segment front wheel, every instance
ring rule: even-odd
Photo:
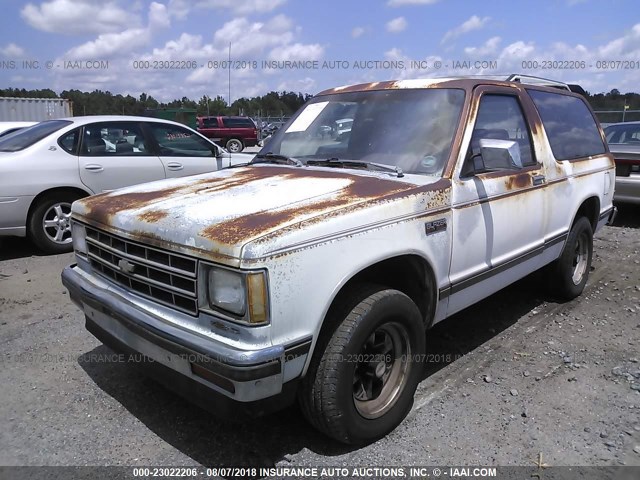
[[[548,274],[552,294],[561,298],[568,300],[572,299],[580,295],[584,289],[587,282],[592,260],[593,242],[593,233],[591,225],[588,219],[584,217],[579,217],[572,227],[561,255],[550,267]]]
[[[229,139],[226,143],[226,147],[229,152],[232,153],[238,153],[242,151],[244,147],[243,143],[239,140],[237,139]]]
[[[414,393],[421,378],[425,345],[425,331],[420,311],[411,299],[399,291],[374,287],[357,298],[352,298],[352,306],[345,317],[337,326],[324,350],[316,352],[304,381],[300,398],[303,412],[312,425],[334,439],[349,444],[358,444],[370,442],[384,436],[401,423],[412,407]],[[316,350],[323,347],[319,340]]]
[[[70,224],[71,204],[79,198],[77,195],[63,192],[48,195],[42,198],[34,208],[29,219],[28,230],[31,239],[43,252],[56,254],[70,252],[72,249],[71,228]]]

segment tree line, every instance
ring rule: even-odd
[[[168,102],[160,102],[150,95],[142,92],[138,98],[130,95],[113,94],[108,91],[95,90],[91,92],[83,92],[79,90],[64,90],[59,94],[50,89],[42,89],[30,90],[14,88],[0,89],[0,97],[41,98],[61,98],[70,100],[73,104],[73,112],[75,116],[94,115],[143,115],[146,109],[182,109],[196,110],[198,115],[245,115],[255,117],[282,117],[290,116],[304,104],[312,95],[285,91],[280,92],[272,91],[264,95],[250,98],[241,98],[234,101],[230,106],[222,96],[211,97],[204,95],[197,101],[185,97]]]
[[[129,95],[113,94],[108,91],[95,90],[91,92],[83,92],[79,90],[64,90],[59,94],[50,89],[29,90],[14,88],[0,89],[0,96],[7,97],[36,98],[63,98],[73,102],[73,111],[75,116],[90,115],[143,115],[146,109],[179,108],[196,110],[198,115],[245,115],[255,117],[286,117],[291,115],[309,99],[312,95],[285,91],[279,92],[273,91],[261,96],[237,99],[230,106],[222,96],[211,97],[204,95],[197,101],[185,97],[168,102],[160,102],[143,92],[138,98]],[[634,92],[622,93],[615,88],[608,92],[592,94],[587,92],[585,96],[595,111],[610,110],[621,112],[626,106],[630,110],[640,110],[640,94]]]

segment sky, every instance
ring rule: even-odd
[[[313,94],[334,86],[382,80],[468,75],[505,75],[523,73],[579,84],[592,93],[607,92],[614,88],[622,92],[640,91],[640,22],[637,0],[523,0],[518,2],[498,0],[327,0],[316,2],[297,0],[61,0],[32,1],[2,0],[3,14],[0,18],[0,88],[50,88],[58,93],[72,88],[90,92],[96,89],[138,97],[143,91],[163,102],[186,97],[197,100],[204,95],[235,99],[284,90]]]

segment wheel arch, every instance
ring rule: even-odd
[[[27,214],[26,225],[28,225],[34,210],[39,203],[44,197],[49,195],[53,193],[72,193],[77,195],[81,198],[87,196],[92,195],[92,193],[85,190],[76,186],[62,186],[60,187],[55,187],[44,190],[37,194],[31,202]],[[29,232],[26,233],[29,235]]]
[[[598,196],[592,195],[582,201],[573,218],[570,228],[574,225],[578,218],[583,216],[587,218],[592,226],[592,230],[595,232],[598,223],[600,211],[600,200]]]
[[[332,331],[336,326],[329,320],[335,311],[334,307],[339,304],[342,297],[359,284],[376,284],[401,291],[411,298],[417,305],[422,315],[425,327],[428,328],[433,322],[437,304],[437,283],[434,269],[430,261],[420,254],[413,251],[376,260],[344,279],[335,289],[322,318],[322,322],[315,338],[313,351],[316,352],[320,339],[326,339],[328,331]],[[407,275],[408,270],[411,274]]]

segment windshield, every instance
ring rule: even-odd
[[[302,161],[331,159],[349,161],[372,162],[398,167],[405,173],[440,175],[448,158],[464,101],[464,91],[457,89],[400,89],[343,93],[316,97],[301,109],[285,128],[281,128],[260,152],[292,157]]]
[[[52,120],[42,122],[30,127],[25,128],[4,137],[0,138],[0,152],[15,152],[26,148],[32,145],[64,127],[71,124],[71,121],[61,120]]]
[[[606,127],[604,131],[608,143],[627,143],[640,145],[640,123],[630,123],[626,125],[613,125]]]

